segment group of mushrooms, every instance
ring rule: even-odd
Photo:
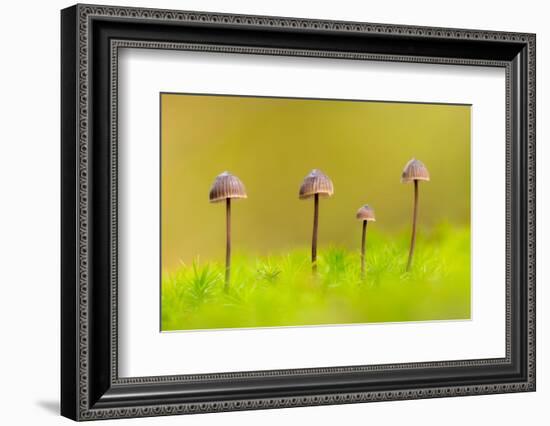
[[[213,203],[226,201],[226,253],[225,286],[227,291],[230,282],[231,266],[231,199],[247,198],[245,187],[239,178],[226,171],[216,177],[209,194],[209,200]],[[314,198],[314,210],[311,258],[313,274],[317,272],[317,252],[319,205],[319,199],[332,196],[334,192],[333,184],[330,178],[319,170],[315,169],[304,178],[298,194],[300,199]],[[414,196],[411,240],[406,270],[409,271],[411,267],[415,246],[418,205],[419,181],[430,181],[428,170],[422,162],[413,158],[405,166],[401,176],[401,183],[414,183]],[[376,221],[374,210],[369,205],[365,204],[356,212],[356,218],[362,221],[361,256],[361,277],[365,277],[365,260],[367,223]]]

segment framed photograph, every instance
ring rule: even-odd
[[[77,5],[61,11],[62,85],[62,343],[61,412],[73,420],[84,420],[473,395],[535,390],[535,34],[531,34],[84,5]]]

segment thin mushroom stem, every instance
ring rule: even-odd
[[[418,194],[419,190],[418,185],[418,180],[414,180],[414,197],[413,218],[412,233],[409,254],[406,271],[410,271],[411,265],[415,247],[416,235],[417,212],[418,210]]]
[[[367,220],[363,220],[362,232],[361,249],[361,278],[364,279],[365,277],[365,262],[366,242]]]
[[[312,247],[311,257],[312,263],[312,269],[313,273],[317,273],[317,245],[318,225],[319,203],[319,194],[316,193],[314,196],[314,219],[313,224]]]
[[[226,292],[229,288],[230,281],[231,263],[231,198],[227,198],[226,201],[226,259],[225,278],[225,282],[224,289]]]

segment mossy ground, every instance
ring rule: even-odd
[[[224,290],[224,263],[194,261],[191,265],[183,265],[173,273],[163,273],[161,293],[162,331],[177,330],[291,326],[335,324],[470,319],[470,233],[468,228],[456,229],[445,224],[428,233],[419,235],[412,270],[405,272],[408,251],[409,237],[406,233],[393,237],[369,231],[367,240],[366,279],[361,279],[359,252],[340,247],[320,246],[318,257],[318,275],[312,276],[309,248],[295,249],[285,253],[260,257],[245,253],[238,253],[233,257],[231,282],[228,291]]]

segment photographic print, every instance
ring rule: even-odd
[[[470,171],[470,105],[199,94],[160,93],[161,203],[161,331],[166,331],[422,321],[467,320],[471,316]]]

